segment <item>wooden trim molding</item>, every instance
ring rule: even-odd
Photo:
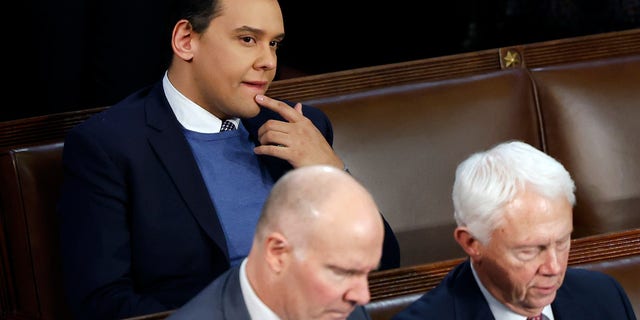
[[[44,144],[50,142],[58,142],[63,141],[67,133],[71,128],[87,119],[92,115],[107,108],[105,107],[98,107],[100,108],[87,109],[40,116],[14,120],[4,122],[0,122],[0,150],[9,147],[13,148],[21,146],[27,146],[35,144]]]
[[[267,93],[271,96],[294,101],[304,101],[358,92],[371,89],[422,82],[455,78],[496,71],[512,67],[521,67],[534,68],[569,63],[640,54],[640,28],[628,30],[554,40],[445,56],[355,69],[275,81]],[[509,64],[504,60],[510,52],[518,55],[519,63]]]

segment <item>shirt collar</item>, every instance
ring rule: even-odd
[[[245,258],[242,262],[240,268],[240,283],[241,289],[245,303],[247,307],[251,319],[272,320],[280,320],[280,318],[267,306],[262,302],[253,289],[250,284],[248,278],[246,274],[246,264],[249,258]]]
[[[180,124],[185,128],[192,131],[203,133],[219,133],[222,121],[218,118],[186,97],[173,86],[168,78],[168,74],[166,71],[163,78],[163,88],[167,99],[172,110]],[[239,128],[239,118],[228,119],[235,124],[236,128]]]
[[[474,278],[482,293],[489,305],[491,311],[493,315],[496,320],[526,320],[526,317],[518,314],[514,312],[507,307],[496,299],[485,287],[480,281],[476,272],[474,268],[471,259],[469,261]],[[550,320],[554,320],[552,309],[550,305],[546,305],[543,309],[542,313]]]

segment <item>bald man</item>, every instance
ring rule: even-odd
[[[259,319],[263,320],[278,319],[370,319],[363,306],[369,301],[368,274],[377,268],[381,257],[384,234],[384,225],[377,206],[369,192],[350,175],[331,166],[315,165],[292,170],[276,183],[263,207],[249,255],[240,265],[224,273],[184,306],[171,315],[168,319]]]

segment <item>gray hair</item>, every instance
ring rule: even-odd
[[[458,226],[466,226],[471,234],[482,243],[487,243],[494,228],[500,224],[503,212],[502,208],[513,199],[521,191],[527,188],[549,199],[564,197],[575,206],[575,185],[570,175],[563,165],[553,158],[528,144],[518,141],[509,141],[497,145],[486,151],[475,153],[461,163],[457,168],[455,178],[452,195],[454,207],[454,215]]]

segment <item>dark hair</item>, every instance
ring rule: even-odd
[[[222,10],[221,4],[219,0],[173,0],[174,6],[172,11],[171,28],[181,19],[186,19],[191,23],[193,30],[199,33],[203,32],[209,25],[212,19],[220,15]]]
[[[170,44],[172,35],[173,29],[178,21],[185,19],[189,21],[194,31],[198,33],[204,32],[214,18],[220,15],[222,11],[222,6],[220,0],[171,0],[168,12],[166,27],[166,43]],[[170,45],[168,45],[166,50],[163,54],[164,67],[167,68],[171,62],[173,56],[173,52]]]

